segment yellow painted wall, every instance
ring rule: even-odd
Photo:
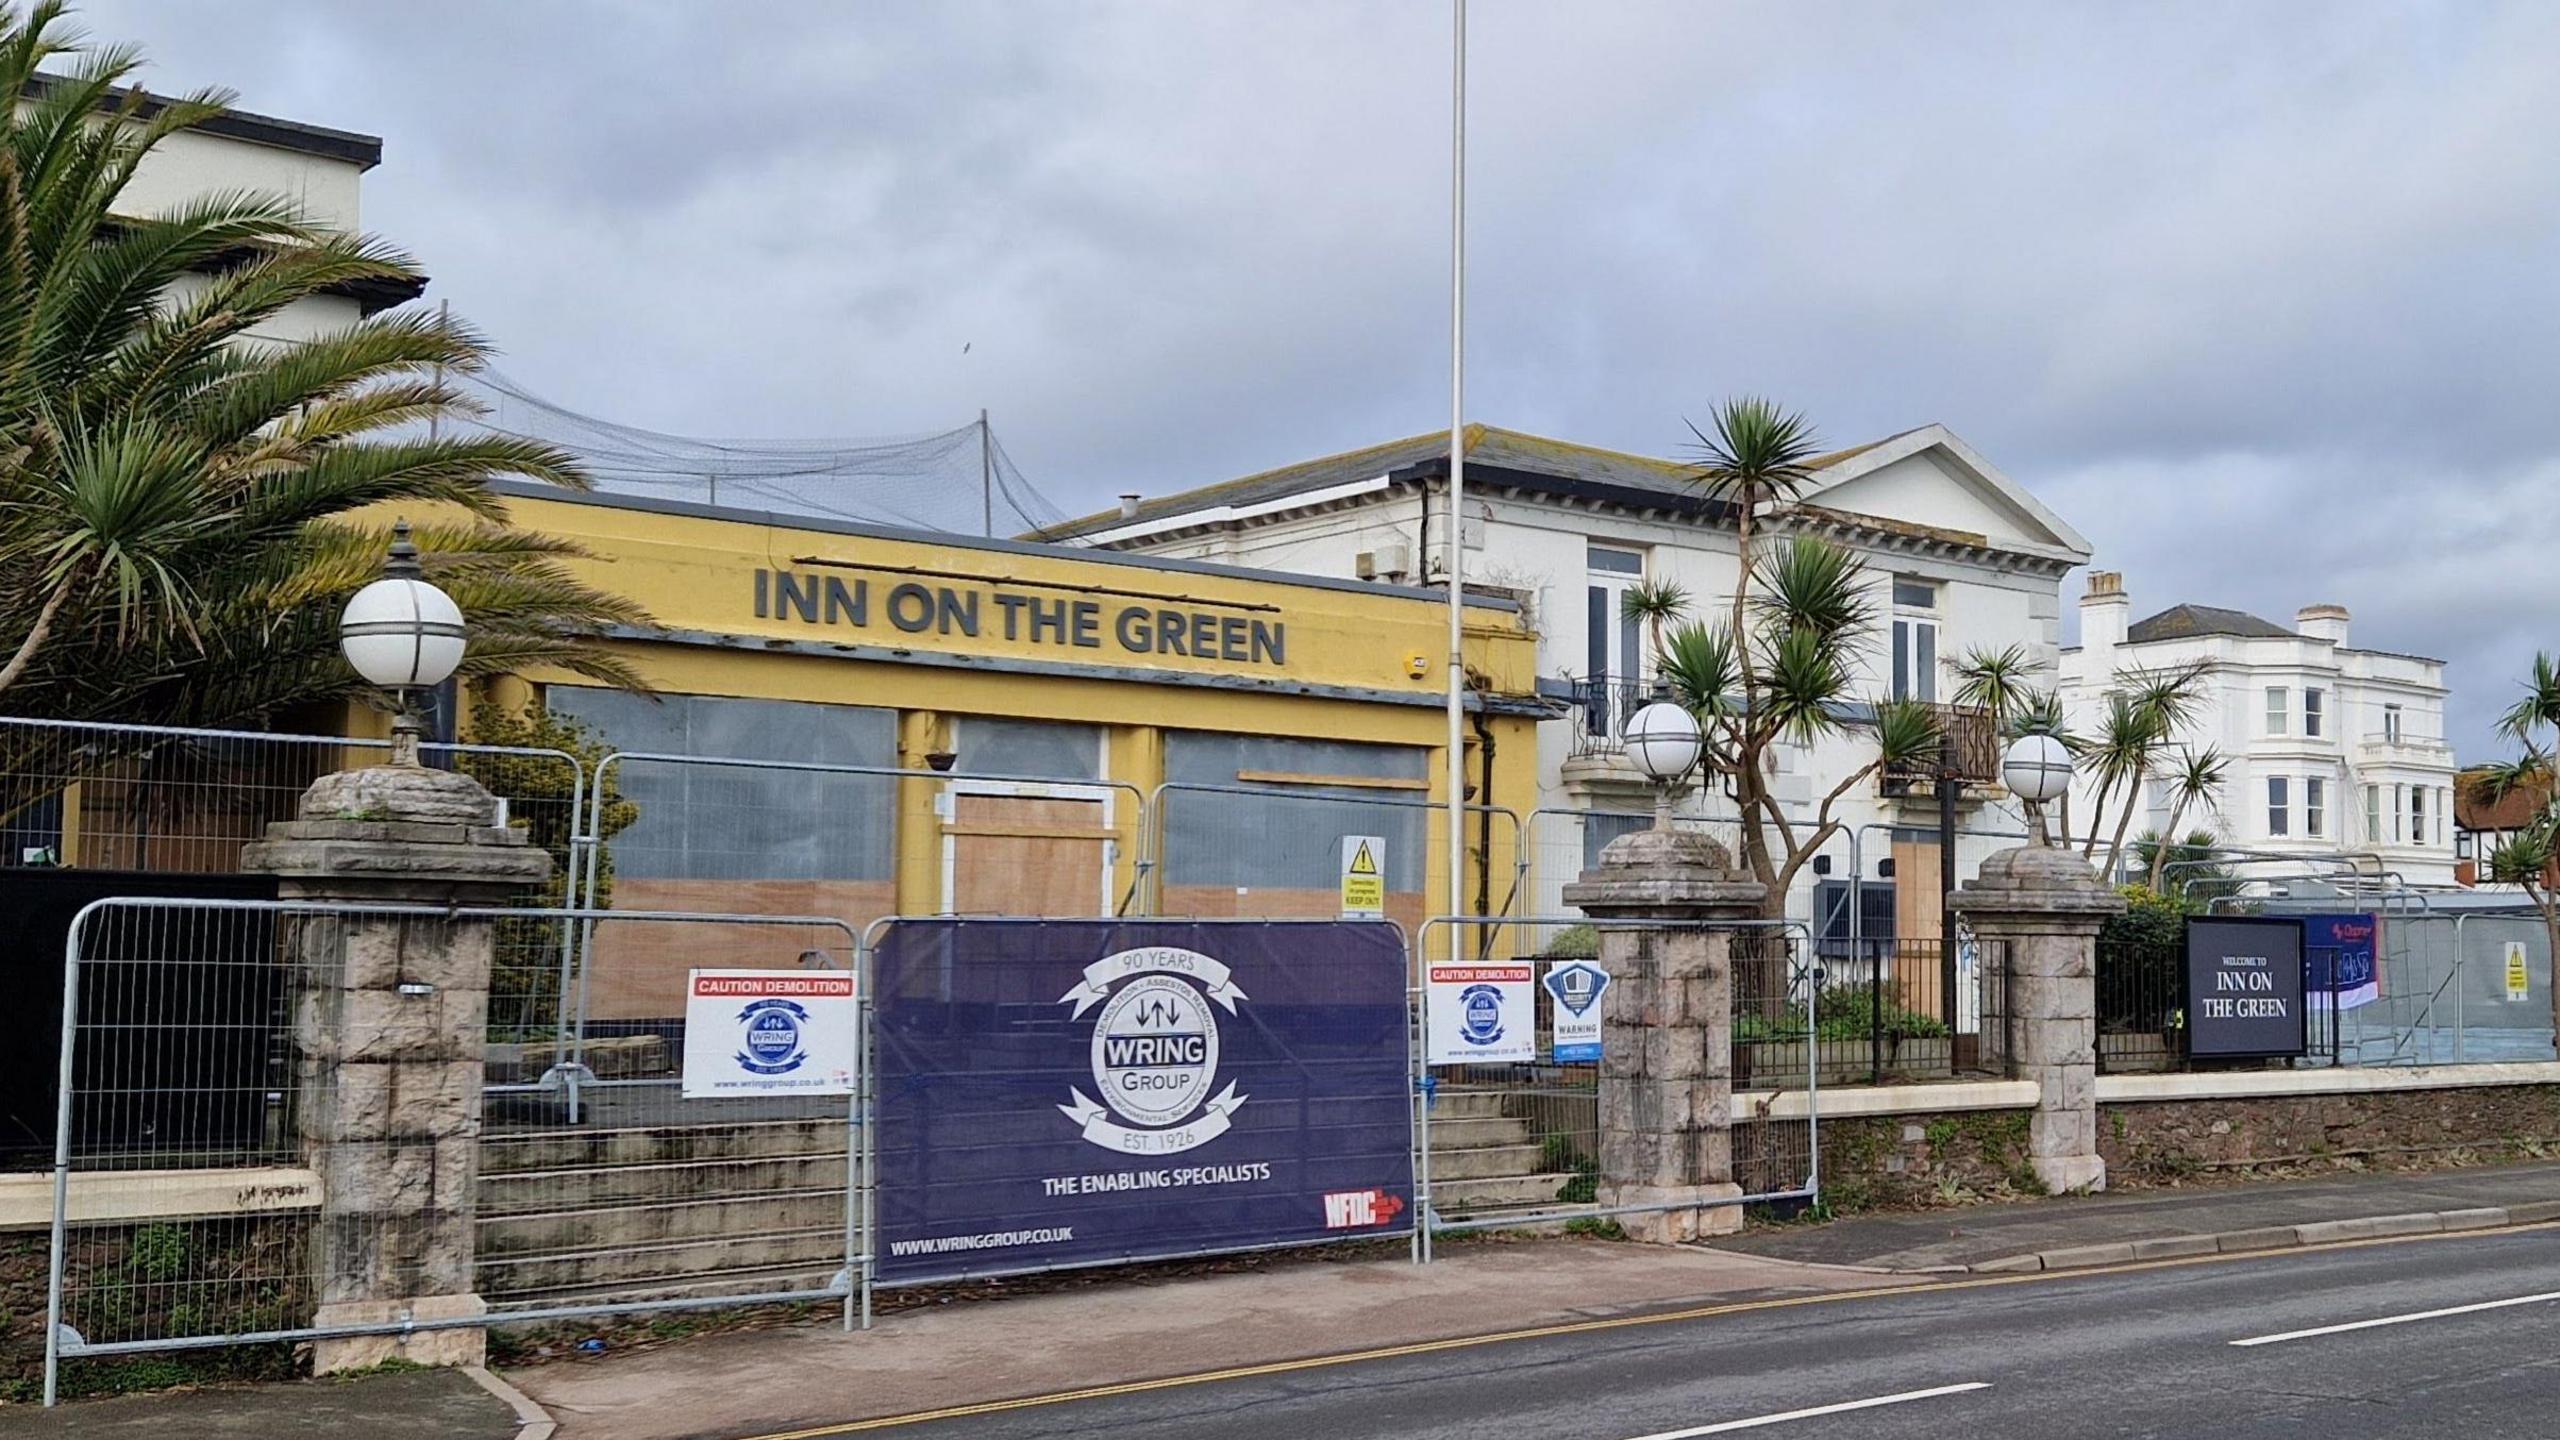
[[[1164,731],[1185,729],[1399,745],[1431,751],[1429,798],[1440,798],[1446,717],[1438,705],[1447,613],[1437,600],[1265,578],[1166,571],[1054,546],[1027,553],[950,541],[858,536],[593,503],[515,498],[508,505],[517,525],[574,540],[592,557],[568,562],[586,581],[636,599],[670,633],[727,639],[719,645],[636,638],[613,642],[660,691],[883,707],[899,711],[899,764],[922,771],[927,752],[951,747],[951,717],[971,715],[1079,722],[1105,727],[1108,778],[1150,794],[1163,777]],[[931,914],[941,903],[940,843],[930,783],[901,784],[897,897],[902,912]],[[1535,642],[1512,612],[1477,607],[1468,612],[1468,667],[1505,696],[1534,690]],[[1536,792],[1535,720],[1497,714],[1493,800],[1526,812]],[[1507,819],[1496,819],[1489,894],[1474,894],[1478,867],[1469,856],[1470,904],[1499,909],[1510,894],[1518,842]],[[1143,848],[1134,805],[1116,806],[1115,896],[1128,892]],[[1435,818],[1426,907],[1436,914],[1446,895],[1442,823]],[[1165,654],[1151,644],[1176,622],[1183,641],[1209,637],[1213,657]],[[816,619],[779,604],[779,574],[811,589]],[[891,622],[892,591],[911,585],[899,613],[936,618],[918,631]],[[1243,678],[1251,688],[1208,688],[1156,680],[1205,676]],[[1278,658],[1251,643],[1252,622],[1281,629]],[[1069,624],[1031,636],[1033,606]],[[1001,770],[995,759],[961,755],[958,770]],[[973,605],[979,634],[962,634],[955,620]],[[590,683],[565,674],[531,674],[534,683]],[[1072,606],[1092,606],[1078,645]],[[1303,693],[1309,687],[1355,689],[1362,697]],[[1131,609],[1148,617],[1142,633],[1119,618]],[[1030,673],[1023,666],[1074,667],[1074,673]],[[839,586],[832,615],[824,604],[830,578]],[[1471,719],[1469,775],[1479,777]],[[1150,645],[1133,651],[1122,623]]]

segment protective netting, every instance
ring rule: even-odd
[[[1012,535],[1058,523],[1068,517],[1029,482],[988,427],[976,422],[933,434],[869,439],[722,439],[674,435],[604,420],[543,399],[495,370],[455,380],[486,412],[461,427],[534,438],[578,455],[600,490],[956,533]]]

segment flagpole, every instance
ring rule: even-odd
[[[1452,283],[1448,505],[1445,525],[1448,653],[1444,675],[1446,702],[1447,914],[1465,914],[1465,816],[1463,603],[1464,373],[1466,0],[1453,0],[1451,279]]]

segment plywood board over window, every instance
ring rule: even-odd
[[[951,857],[949,911],[959,914],[1065,916],[1108,914],[1108,889],[1114,833],[1109,824],[1109,802],[1102,799],[964,793],[952,796],[952,819],[944,827]]]

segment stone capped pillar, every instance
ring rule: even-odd
[[[2098,1153],[2095,1093],[2095,959],[2097,935],[2108,917],[2125,912],[2126,904],[2083,859],[2065,849],[2030,845],[1997,852],[1983,863],[1977,877],[1949,895],[1947,904],[1964,918],[1984,947],[1979,969],[1984,995],[1985,1053],[2004,1042],[2017,1077],[2037,1083],[2041,1095],[2030,1120],[2030,1160],[2039,1179],[2053,1192],[2103,1190],[2106,1170]]]
[[[311,1239],[319,1327],[477,1316],[487,1308],[474,1291],[474,1225],[486,1031],[497,922],[440,916],[285,916],[278,930],[299,972],[293,1036],[296,1053],[296,1123],[308,1164],[320,1177],[323,1203]],[[321,777],[301,798],[297,820],[277,823],[244,854],[244,869],[277,875],[282,899],[352,905],[466,907],[498,904],[548,878],[553,862],[519,832],[497,824],[495,799],[467,775],[396,763]],[[395,1358],[431,1365],[479,1364],[485,1357],[485,1332],[477,1326],[316,1342],[315,1373],[361,1368]]]
[[[1734,1183],[1731,1138],[1732,931],[1695,928],[1697,921],[1756,919],[1767,889],[1735,868],[1726,849],[1705,835],[1649,829],[1620,837],[1603,850],[1599,865],[1563,888],[1564,902],[1601,922],[1662,921],[1662,925],[1614,924],[1600,931],[1600,962],[1613,980],[1606,993],[1599,1087],[1599,1202],[1603,1207],[1662,1205],[1663,1212],[1619,1217],[1631,1236],[1656,1243],[1683,1243],[1741,1228],[1740,1187]]]

